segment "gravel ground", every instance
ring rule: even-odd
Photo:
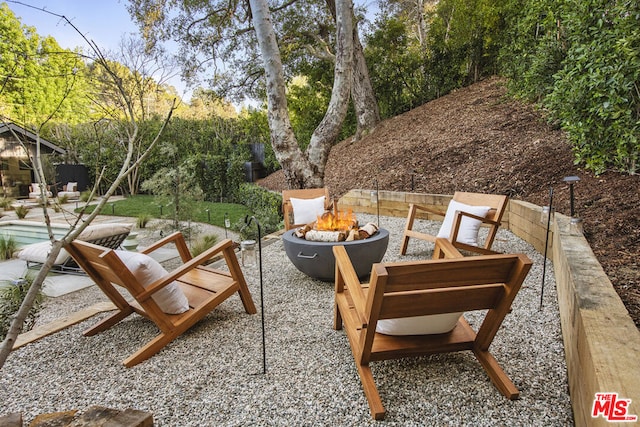
[[[371,363],[387,414],[385,422],[373,422],[344,332],[332,330],[333,285],[308,278],[288,261],[280,240],[263,245],[263,299],[266,336],[266,371],[263,375],[260,275],[256,268],[244,270],[259,313],[247,316],[237,296],[230,298],[196,326],[147,361],[127,370],[120,362],[157,333],[153,324],[138,316],[131,316],[102,334],[92,337],[82,337],[82,331],[97,321],[99,316],[14,351],[0,373],[0,399],[3,403],[1,415],[12,412],[22,412],[26,422],[41,413],[79,409],[100,405],[120,409],[133,408],[152,412],[156,426],[337,425],[341,426],[380,425],[564,426],[573,425],[552,265],[548,262],[542,311],[540,305],[543,258],[529,244],[501,229],[493,248],[502,252],[524,252],[535,262],[527,279],[492,346],[492,352],[521,392],[520,400],[508,401],[496,390],[471,352]],[[41,317],[43,322],[106,299],[95,286],[47,302]],[[397,260],[404,219],[382,217],[379,222],[392,235],[384,261]],[[430,257],[430,245],[425,242],[411,243],[407,260]],[[361,213],[359,220],[363,223],[377,219]],[[477,319],[477,312],[466,315],[472,325]]]

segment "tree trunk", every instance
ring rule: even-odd
[[[280,53],[266,0],[250,0],[253,23],[262,57],[265,71],[269,127],[271,132],[271,143],[276,157],[283,169],[289,188],[323,187],[324,183],[324,171],[329,152],[338,135],[347,112],[352,76],[353,52],[353,37],[345,37],[344,34],[352,34],[352,4],[350,0],[338,0],[337,5],[337,41],[334,83],[331,99],[325,116],[315,131],[305,155],[300,149],[292,129],[287,106],[284,75]]]
[[[379,108],[375,97],[362,47],[357,30],[357,25],[354,25],[353,32],[354,65],[353,80],[353,85],[351,93],[357,120],[357,129],[355,137],[356,140],[369,133],[375,128],[380,121]]]
[[[304,188],[305,180],[302,172],[309,168],[308,162],[304,159],[291,125],[287,105],[284,76],[281,58],[267,2],[266,0],[249,0],[253,19],[253,24],[261,53],[265,72],[267,99],[267,114],[271,137],[271,143],[276,157],[284,171],[287,182],[290,188]]]
[[[357,121],[356,140],[371,132],[380,121],[379,110],[377,102],[370,79],[362,45],[360,41],[357,27],[357,23],[352,14],[353,30],[353,78],[351,92],[351,98],[353,102]],[[325,2],[334,19],[337,23],[336,3],[332,0],[326,0]]]
[[[336,61],[334,71],[334,82],[331,97],[327,111],[322,121],[312,135],[307,151],[311,164],[315,168],[313,175],[309,179],[321,178],[321,181],[311,182],[315,188],[323,185],[324,174],[329,152],[331,148],[336,141],[347,113],[353,77],[353,55],[354,51],[353,34],[353,8],[351,0],[338,0],[335,2],[336,8],[336,26],[337,32]]]

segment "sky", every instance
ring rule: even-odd
[[[37,33],[41,36],[53,36],[61,47],[71,49],[78,47],[88,50],[87,42],[64,20],[56,16],[38,9],[44,9],[58,15],[64,15],[88,39],[93,41],[104,51],[117,51],[119,43],[123,36],[132,33],[137,34],[137,27],[132,21],[127,11],[125,0],[21,0],[17,2],[7,1],[8,6],[24,25],[35,27]],[[169,81],[183,98],[188,101],[189,94],[185,92],[185,84],[177,77]]]

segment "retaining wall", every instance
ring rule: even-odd
[[[627,414],[640,416],[640,332],[634,323],[583,235],[569,229],[569,218],[557,213],[550,229],[547,251],[548,258],[553,261],[569,382],[569,387],[576,426],[618,425],[630,425],[622,422],[609,422],[603,417],[591,418],[595,393],[617,393],[619,399],[630,399],[627,409]],[[352,190],[338,201],[340,209],[351,209],[355,212],[362,212],[387,216],[406,217],[410,202],[446,210],[446,206],[453,196],[443,195],[382,191],[377,195],[371,190]],[[546,222],[541,222],[541,207],[527,202],[511,200],[503,218],[503,226],[535,247],[540,253],[544,253],[546,234]],[[439,219],[424,215],[424,219]]]

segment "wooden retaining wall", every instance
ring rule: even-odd
[[[556,214],[550,230],[547,254],[554,266],[562,331],[575,424],[579,426],[631,425],[625,422],[610,422],[602,416],[593,419],[591,415],[596,393],[617,393],[619,399],[630,399],[627,409],[627,414],[640,416],[640,332],[634,323],[583,235],[569,230],[569,218],[560,214]],[[452,196],[416,193],[380,191],[378,196],[370,190],[352,190],[341,198],[338,203],[340,209],[351,209],[355,212],[361,212],[385,216],[406,217],[409,203],[414,203],[439,208],[444,211]],[[503,218],[503,226],[535,247],[540,253],[544,253],[546,233],[546,223],[541,220],[541,207],[527,202],[511,200]]]

